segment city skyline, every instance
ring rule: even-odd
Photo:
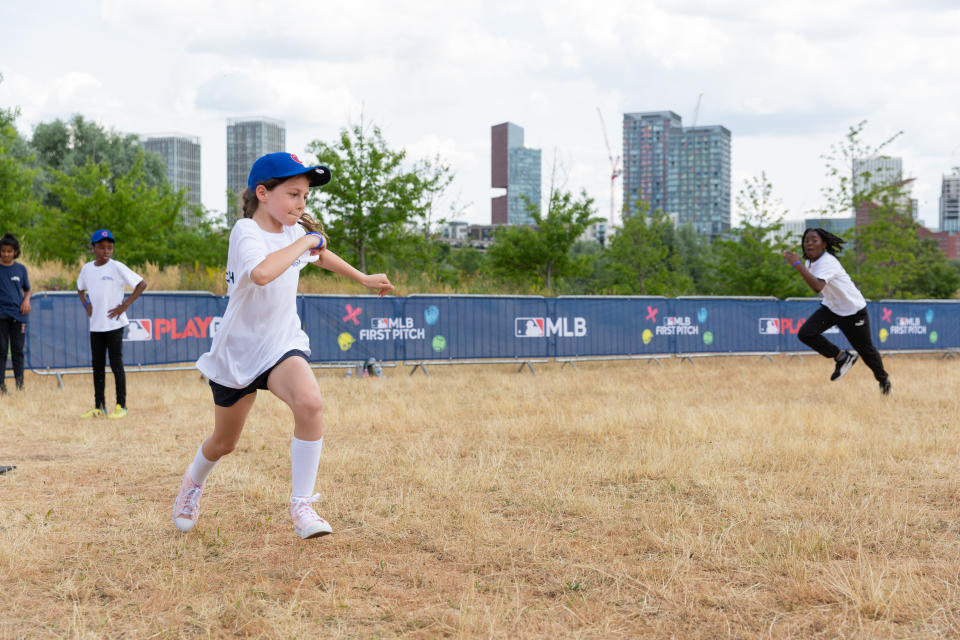
[[[614,154],[619,155],[618,114],[661,109],[675,111],[687,122],[722,124],[736,139],[731,158],[731,189],[735,195],[745,180],[765,173],[790,217],[804,217],[824,203],[819,189],[828,183],[823,157],[859,121],[868,120],[863,139],[875,144],[904,131],[885,152],[902,158],[924,225],[938,226],[941,176],[960,164],[959,87],[943,80],[955,53],[960,10],[944,0],[921,0],[908,6],[852,0],[803,4],[740,0],[720,6],[700,0],[672,2],[614,0],[599,7],[538,1],[451,5],[432,1],[409,8],[369,0],[333,11],[295,0],[287,8],[298,17],[292,24],[256,19],[258,5],[240,0],[228,10],[205,0],[159,4],[141,1],[74,3],[53,0],[45,12],[14,2],[0,7],[0,20],[9,28],[0,48],[0,106],[21,108],[17,128],[27,136],[35,125],[77,113],[116,131],[148,135],[161,131],[182,131],[200,138],[204,149],[202,194],[206,207],[222,211],[226,189],[226,117],[264,114],[287,122],[287,150],[306,158],[305,149],[314,140],[334,141],[343,127],[362,121],[379,125],[390,147],[406,149],[411,159],[440,156],[457,172],[449,194],[467,222],[489,221],[490,122],[520,121],[543,154],[544,171],[569,191],[587,190],[601,216],[608,215],[611,167],[596,111],[603,113]],[[44,43],[37,55],[23,56],[39,42]]]

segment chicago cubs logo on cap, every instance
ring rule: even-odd
[[[302,165],[303,163],[298,157],[296,154],[290,154],[291,159],[298,163]]]

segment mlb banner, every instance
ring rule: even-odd
[[[870,305],[870,321],[873,340],[879,350],[933,350],[951,347],[960,343],[960,320],[957,316],[957,303],[950,301],[880,301]]]
[[[208,350],[226,307],[226,298],[207,293],[182,293],[144,292],[125,312],[130,322],[124,331],[124,362],[129,365],[153,365],[193,361]],[[35,369],[89,367],[91,363],[89,321],[76,293],[70,292],[39,292],[31,298],[33,309],[29,317],[27,366]]]
[[[780,349],[780,336],[771,332],[773,327],[768,319],[780,317],[780,301],[774,298],[705,298],[674,298],[671,315],[664,318],[658,330],[675,336],[676,352],[681,354],[775,352]]]
[[[559,357],[672,354],[675,349],[674,335],[657,332],[659,323],[671,314],[671,301],[666,298],[657,296],[645,297],[606,297],[558,297],[552,301],[552,314],[545,320],[544,333],[551,333],[553,350],[550,355]],[[552,320],[554,330],[549,332],[550,326]]]
[[[310,337],[311,362],[401,361],[508,359],[637,355],[810,352],[796,337],[807,319],[821,304],[818,299],[684,297],[680,298],[599,296],[545,298],[537,296],[412,295],[406,297],[299,295],[297,305],[303,328]],[[227,298],[205,293],[146,292],[126,311],[130,322],[124,333],[124,362],[129,365],[191,363],[209,349],[227,307]],[[88,320],[75,292],[39,292],[33,296],[26,345],[27,366],[35,370],[90,367]],[[881,350],[943,350],[960,348],[960,301],[881,301],[867,303],[873,343]],[[851,347],[836,326],[824,335],[842,349]]]

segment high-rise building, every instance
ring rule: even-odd
[[[239,217],[239,196],[246,188],[250,169],[255,160],[265,154],[285,151],[285,125],[282,121],[261,117],[254,118],[236,118],[227,120],[227,185],[229,193],[227,207],[228,214]]]
[[[532,205],[539,211],[541,203],[541,150],[524,147],[524,129],[508,121],[491,127],[491,187],[506,189],[506,194],[491,199],[491,224],[529,224],[534,223],[528,207]]]
[[[638,203],[644,203],[651,212],[662,212],[680,225],[691,224],[699,235],[719,236],[729,229],[731,216],[731,132],[720,125],[683,127],[681,117],[672,111],[625,113],[623,121],[623,189],[624,215],[636,214]]]
[[[854,194],[865,194],[875,189],[896,184],[902,182],[902,159],[898,157],[879,156],[871,158],[853,159],[853,176],[852,185]]]
[[[952,173],[943,175],[942,181],[940,202],[939,231],[954,234],[960,232],[960,167],[955,167]]]
[[[853,208],[857,226],[864,226],[872,221],[872,212],[886,199],[892,200],[899,210],[908,214],[914,220],[918,219],[919,208],[917,199],[912,197],[911,192],[915,178],[903,179],[902,159],[898,157],[878,156],[870,158],[854,159],[852,165],[852,190],[859,203]]]
[[[199,137],[182,134],[159,134],[145,137],[142,144],[146,150],[160,155],[165,159],[168,181],[175,190],[186,189],[189,202],[199,205],[201,201],[201,146]]]

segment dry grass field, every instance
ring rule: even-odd
[[[861,363],[839,382],[829,383],[830,364],[819,358],[722,358],[664,362],[663,368],[644,361],[537,366],[536,376],[505,365],[432,367],[430,376],[389,368],[384,379],[352,380],[336,369],[317,372],[328,405],[317,511],[334,526],[334,535],[305,542],[294,536],[287,514],[291,422],[286,407],[261,391],[238,450],[213,470],[196,529],[180,535],[171,522],[172,501],[183,471],[212,425],[211,394],[196,372],[130,373],[130,416],[124,420],[80,420],[93,399],[90,376],[68,376],[61,391],[53,378],[27,374],[27,391],[0,397],[0,463],[19,466],[0,478],[0,637],[5,638],[839,638],[935,638],[960,636],[960,416],[960,360],[902,356],[888,360],[895,393],[886,399]]]

